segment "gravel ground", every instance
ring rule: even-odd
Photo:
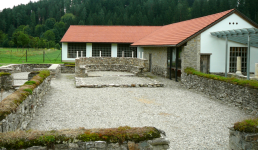
[[[124,126],[126,125],[134,127],[151,126],[161,129],[165,131],[170,141],[170,149],[228,149],[228,142],[229,132],[228,127],[232,127],[234,123],[243,119],[250,117],[235,107],[229,106],[219,101],[211,99],[204,95],[182,88],[179,83],[163,78],[152,76],[157,80],[165,84],[165,88],[85,88],[75,88],[74,81],[74,75],[62,74],[59,79],[52,80],[51,84],[52,88],[48,95],[44,97],[45,104],[38,111],[33,121],[29,124],[29,128],[34,129],[43,130],[62,129],[83,127],[88,128],[106,128]],[[98,78],[91,78],[93,82]]]
[[[145,84],[154,83],[158,83],[158,82],[152,79],[143,77],[135,77],[117,76],[104,76],[102,77],[93,77],[81,78],[77,78],[78,82],[79,85],[92,84],[104,85],[115,84],[125,85],[126,84]]]
[[[136,76],[132,73],[124,72],[120,72],[106,71],[92,71],[94,72],[89,72],[88,75],[89,77],[100,76]]]

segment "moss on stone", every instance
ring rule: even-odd
[[[32,85],[37,83],[34,81],[28,81],[23,84],[25,85]]]
[[[249,80],[239,79],[232,77],[228,78],[230,77],[224,77],[217,75],[211,74],[207,74],[194,70],[196,69],[190,68],[189,67],[184,70],[186,74],[191,74],[207,78],[211,79],[218,80],[230,83],[232,84],[244,86],[256,89],[258,89],[258,81],[254,80]]]
[[[244,120],[240,122],[235,123],[234,125],[234,129],[241,132],[252,133],[258,133],[258,118],[253,118],[255,119],[250,119]]]
[[[4,147],[8,149],[17,149],[26,148],[34,146],[46,146],[50,148],[54,146],[54,144],[60,144],[67,143],[68,141],[72,142],[79,141],[77,142],[96,141],[105,141],[109,143],[118,143],[116,142],[122,143],[125,141],[131,141],[138,142],[147,140],[151,140],[155,138],[160,138],[160,132],[153,127],[141,127],[143,128],[131,127],[126,126],[124,127],[115,128],[101,129],[85,129],[83,128],[67,130],[53,131],[32,131],[34,130],[26,131],[19,131],[3,133],[0,133],[0,147]]]
[[[0,76],[9,75],[11,75],[11,73],[4,72],[0,72]]]

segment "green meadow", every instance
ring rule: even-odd
[[[61,60],[61,50],[51,49],[41,49],[27,48],[21,49],[23,48],[0,48],[0,67],[1,65],[10,64],[18,64],[27,63],[34,64],[51,63],[55,63],[59,64],[62,63]],[[26,58],[27,55],[27,60]],[[26,52],[27,50],[27,54]]]

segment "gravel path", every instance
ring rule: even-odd
[[[149,78],[141,77],[130,77],[120,76],[122,77],[116,76],[104,76],[102,77],[93,77],[81,78],[77,78],[78,81],[77,82],[82,85],[89,84],[107,85],[112,84],[121,84],[119,85],[128,84],[145,84],[154,83],[158,83],[158,82]]]
[[[103,88],[99,89],[95,88],[75,88],[74,81],[74,75],[65,75],[63,73],[59,79],[52,80],[51,84],[52,88],[48,95],[44,97],[45,104],[38,111],[33,121],[29,124],[29,128],[41,130],[63,129],[83,127],[88,128],[106,128],[124,126],[126,125],[134,127],[151,126],[164,130],[170,140],[170,145],[171,149],[228,149],[228,138],[229,134],[228,127],[232,127],[233,123],[241,120],[250,117],[238,109],[224,104],[216,100],[213,100],[208,97],[186,89],[182,88],[180,84],[164,78],[155,77],[154,79],[166,84],[165,88]],[[93,82],[97,78],[92,78]]]

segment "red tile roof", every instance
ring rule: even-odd
[[[218,20],[224,16],[235,10],[233,9],[219,13],[198,18],[185,21],[172,24],[164,26],[149,35],[138,41],[137,41],[131,45],[138,46],[151,45],[155,46],[164,45],[176,45],[190,37]]]
[[[133,43],[132,46],[152,46],[173,45],[177,45],[197,34],[199,32],[206,29],[209,26],[215,23],[222,18],[234,12],[236,10],[233,9],[219,13],[198,18],[176,23],[164,26],[85,26],[73,25],[69,28],[64,36],[60,42],[80,42],[101,43]]]
[[[162,27],[163,26],[83,26],[71,25],[70,27],[65,34],[61,41],[62,42],[88,42],[95,43],[93,42],[108,43],[132,43],[139,40],[148,35],[154,31]]]

